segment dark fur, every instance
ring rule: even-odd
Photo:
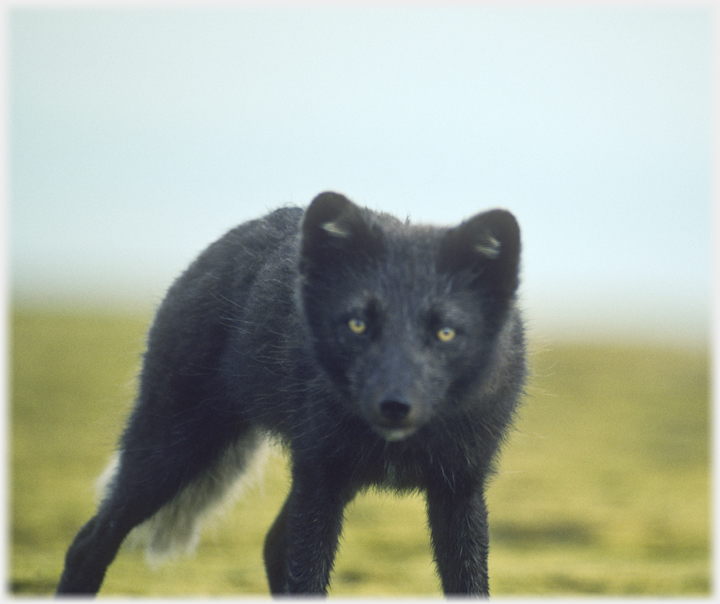
[[[280,436],[292,458],[292,486],[288,497],[266,540],[264,552],[271,593],[326,594],[341,529],[344,507],[360,491],[371,486],[425,491],[435,558],[445,594],[488,594],[488,531],[484,489],[521,392],[525,373],[523,330],[514,299],[518,281],[519,231],[513,215],[499,210],[482,213],[452,229],[412,225],[360,208],[338,194],[324,193],[305,210],[288,207],[234,229],[203,252],[170,289],[150,330],[136,405],[120,443],[120,463],[97,514],[82,529],[69,549],[58,593],[95,593],[127,532],[195,485],[223,491],[209,476],[224,455],[238,474],[263,433]],[[353,318],[364,322],[365,331],[356,335],[347,324]],[[455,330],[454,340],[441,341],[437,335],[446,326]]]

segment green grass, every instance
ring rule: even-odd
[[[491,522],[490,590],[495,594],[709,595],[710,589],[709,369],[707,352],[639,346],[577,345],[546,344],[531,355],[533,375],[523,407],[488,494]],[[10,590],[16,594],[49,595],[55,588],[67,546],[94,509],[94,481],[107,463],[130,407],[148,317],[16,311],[11,316],[10,500]],[[124,548],[108,572],[101,595],[209,595],[268,594],[261,557],[263,538],[286,494],[289,480],[285,461],[279,452],[272,457],[263,479],[205,533],[196,554],[149,570],[141,551]],[[431,556],[422,498],[370,493],[358,498],[349,508],[332,584],[331,596],[441,595]]]

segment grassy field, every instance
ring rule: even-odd
[[[494,595],[640,595],[708,595],[710,591],[710,442],[709,361],[707,352],[646,347],[547,343],[533,346],[533,376],[526,401],[488,495],[491,521],[490,589]],[[148,317],[16,311],[11,315],[10,376],[9,572],[11,594],[50,595],[57,583],[67,545],[94,510],[93,482],[108,461],[130,406]],[[195,555],[149,570],[141,551],[124,548],[108,573],[101,595],[267,595],[261,556],[263,538],[289,489],[286,463],[279,452],[272,456],[264,477],[204,535]],[[330,593],[336,596],[441,595],[431,556],[422,498],[370,493],[358,498],[349,508]]]

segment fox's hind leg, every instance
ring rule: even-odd
[[[129,529],[126,530],[118,524],[103,518],[98,514],[85,524],[75,538],[66,555],[64,570],[57,589],[57,595],[92,595],[98,591],[102,583],[107,568],[114,558],[118,549]]]
[[[121,544],[131,529],[152,515],[179,490],[180,484],[175,480],[165,479],[162,487],[154,491],[151,485],[127,485],[123,475],[123,467],[127,464],[121,460],[118,475],[114,486],[100,507],[96,515],[86,523],[75,538],[66,555],[64,570],[57,589],[57,594],[95,594],[100,588],[107,568],[114,559]]]
[[[172,428],[151,435],[135,413],[125,434],[118,467],[97,514],[81,530],[68,550],[64,571],[57,590],[58,594],[95,594],[102,583],[106,570],[126,536],[136,526],[150,519],[150,550],[163,551],[193,539],[196,520],[229,491],[235,478],[244,472],[262,440],[261,434],[253,429],[243,427],[225,418],[221,421],[203,421],[199,416],[181,425],[174,423]]]

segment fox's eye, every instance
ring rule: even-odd
[[[454,339],[456,335],[455,330],[449,327],[445,327],[438,330],[436,334],[438,339],[442,342],[448,342]]]
[[[354,334],[359,335],[364,333],[366,329],[366,323],[358,318],[353,318],[348,321],[348,327]]]

